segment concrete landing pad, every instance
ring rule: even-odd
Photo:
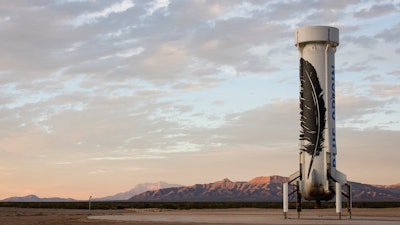
[[[212,210],[208,209],[202,210],[131,210],[131,212],[123,215],[111,215],[89,216],[88,219],[101,220],[126,221],[135,221],[150,222],[153,224],[169,224],[173,223],[180,224],[270,224],[274,224],[278,225],[283,224],[327,224],[331,225],[340,224],[364,225],[365,224],[379,224],[396,225],[400,224],[400,208],[392,208],[388,209],[354,209],[352,220],[346,212],[343,212],[341,221],[333,209],[321,209],[303,210],[300,220],[297,217],[297,212],[293,209],[288,215],[288,219],[283,218],[282,210],[274,209],[218,209]]]

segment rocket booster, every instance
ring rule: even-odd
[[[335,54],[336,48],[339,44],[339,31],[337,28],[325,26],[300,27],[295,33],[295,44],[299,51],[300,55],[300,134],[299,142],[300,158],[300,169],[299,173],[300,181],[299,187],[303,197],[308,200],[331,200],[335,194],[335,181],[343,184],[347,181],[346,176],[342,173],[336,170],[336,139],[335,116]]]
[[[289,195],[297,193],[296,206],[299,219],[302,206],[302,198],[316,201],[317,207],[321,207],[321,200],[327,201],[336,196],[336,211],[341,219],[342,195],[348,198],[348,211],[351,219],[352,205],[351,185],[347,181],[347,176],[337,169],[336,158],[337,152],[335,119],[336,121],[335,88],[335,55],[336,49],[339,44],[339,29],[327,26],[312,26],[298,28],[295,33],[295,46],[298,48],[300,56],[300,69],[299,73],[300,83],[300,122],[299,153],[300,157],[299,164],[299,170],[291,175],[289,181],[283,184],[283,207],[284,217],[287,218],[288,209],[288,201]],[[289,194],[288,184],[292,184],[295,188],[293,192]],[[342,191],[342,185],[347,186],[347,193]]]

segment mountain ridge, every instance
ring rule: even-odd
[[[138,184],[133,188],[125,192],[121,192],[114,195],[98,198],[94,198],[95,201],[108,201],[123,200],[127,200],[133,196],[140,194],[147,191],[156,190],[165,188],[176,187],[180,187],[184,185],[176,184],[170,184],[166,182],[162,181],[158,181],[160,182],[156,182],[152,183],[148,182],[142,184]]]
[[[69,202],[78,201],[72,198],[62,198],[58,197],[42,198],[41,198],[36,195],[32,194],[30,195],[23,196],[21,197],[16,197],[18,196],[11,197],[1,200],[3,202]]]
[[[222,201],[227,202],[232,201],[247,202],[251,201],[264,202],[278,202],[282,201],[282,183],[289,181],[289,178],[276,175],[271,176],[264,176],[256,177],[246,182],[244,181],[240,181],[234,182],[226,178],[222,180],[206,184],[198,184],[176,188],[169,188],[152,191],[148,191],[130,198],[129,201],[160,202],[180,202],[197,201],[201,202],[210,201]],[[372,185],[355,182],[350,182],[352,187],[353,201],[400,201],[400,186],[394,185]]]
[[[278,202],[282,201],[282,183],[289,181],[289,177],[284,177],[277,175],[271,176],[262,176],[256,177],[248,181],[232,181],[227,178],[214,182],[205,184],[197,184],[186,186],[175,184],[169,184],[162,181],[151,183],[138,184],[133,188],[126,192],[121,192],[114,195],[92,199],[95,201],[142,201],[146,202],[163,201],[219,201],[267,201]],[[353,201],[400,201],[400,183],[389,185],[374,185],[355,182],[350,182],[352,187]],[[5,202],[61,202],[82,201],[69,198],[61,198],[57,197],[49,198],[41,198],[33,194],[21,197],[11,197],[0,201]]]

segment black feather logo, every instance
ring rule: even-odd
[[[315,69],[313,65],[302,58],[300,60],[300,80],[301,84],[300,97],[301,130],[300,135],[300,140],[304,140],[300,150],[304,151],[312,156],[308,172],[309,177],[314,158],[320,154],[324,146],[324,140],[325,118],[326,109],[321,86]]]

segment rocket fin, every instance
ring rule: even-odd
[[[289,183],[296,181],[299,181],[300,179],[300,171],[296,171],[296,172],[290,175],[289,179],[290,179]]]
[[[346,184],[347,182],[347,176],[343,173],[337,170],[336,171],[335,178],[337,182],[341,184],[342,185]]]

